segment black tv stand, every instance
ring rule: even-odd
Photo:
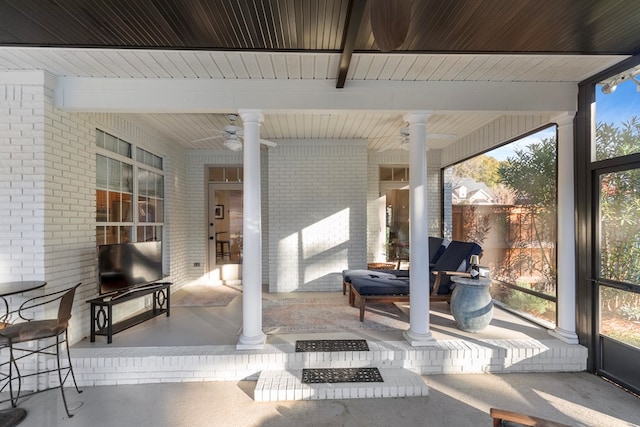
[[[118,292],[102,295],[98,297],[87,301],[91,304],[91,328],[90,341],[95,342],[96,335],[107,336],[107,343],[112,343],[112,336],[117,333],[155,317],[165,313],[168,318],[170,315],[170,287],[172,283],[168,282],[156,282],[132,288],[122,292]],[[114,305],[123,303],[149,294],[153,294],[153,306],[149,309],[143,312],[114,323],[112,310]]]

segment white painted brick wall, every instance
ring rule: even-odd
[[[513,372],[578,372],[586,369],[587,349],[579,345],[571,345],[555,339],[542,340],[526,339],[500,340],[445,340],[439,341],[433,346],[414,348],[405,341],[392,341],[388,342],[368,341],[370,352],[356,352],[350,351],[315,353],[296,353],[294,343],[280,344],[267,344],[263,349],[240,353],[234,346],[210,346],[127,348],[77,348],[72,351],[74,370],[80,386],[84,386],[196,381],[225,381],[247,379],[257,379],[261,371],[280,370],[290,372],[304,368],[340,368],[373,366],[384,369],[406,369],[422,375],[441,374],[498,373]],[[263,391],[271,389],[267,385],[263,385]]]
[[[270,292],[305,291],[336,291],[341,288],[341,271],[355,265],[366,264],[367,215],[366,202],[367,174],[367,156],[366,141],[320,140],[306,141],[279,141],[278,147],[269,150],[269,262],[270,266],[269,287]]]
[[[186,219],[187,205],[185,150],[168,143],[161,143],[155,138],[121,117],[109,114],[85,114],[65,112],[53,107],[53,88],[42,84],[34,84],[27,77],[23,85],[0,85],[0,198],[0,272],[5,280],[47,280],[45,291],[51,292],[68,287],[78,282],[84,282],[76,295],[69,331],[70,341],[76,342],[89,334],[89,308],[85,301],[97,294],[97,271],[95,233],[95,128],[100,127],[170,160],[167,164],[165,182],[165,199],[167,215],[165,228],[167,264],[171,274],[170,280],[180,283],[186,276],[184,260],[188,249],[187,223]],[[41,316],[55,317],[55,307]],[[130,306],[129,313],[138,308]]]

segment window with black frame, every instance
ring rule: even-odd
[[[491,289],[494,300],[504,307],[550,328],[556,324],[556,249],[557,245],[556,216],[557,149],[556,144],[556,127],[552,126],[444,169],[445,189],[451,192],[451,222],[448,226],[453,240],[477,242],[483,249],[481,265],[488,268],[494,284]]]

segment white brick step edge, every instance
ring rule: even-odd
[[[402,368],[378,368],[384,382],[346,383],[321,383],[305,384],[301,383],[302,369],[286,371],[282,370],[266,370],[261,372],[254,392],[254,400],[261,402],[308,400],[352,399],[361,398],[381,398],[415,396],[428,396],[428,386],[420,375]]]

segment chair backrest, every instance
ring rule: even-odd
[[[473,255],[481,255],[482,249],[478,244],[471,242],[451,241],[443,253],[431,269],[431,271],[465,271],[469,268],[470,257]],[[451,284],[451,280],[449,276],[445,275],[441,280],[439,288],[441,292],[447,293]],[[434,277],[432,274],[431,281],[433,283]]]
[[[78,284],[69,289],[64,293],[60,299],[60,304],[58,310],[58,320],[59,324],[64,324],[68,322],[71,317],[71,313],[76,290],[80,285],[82,283],[78,283]]]
[[[449,241],[439,237],[435,237],[429,236],[429,253],[430,261],[429,259],[430,264],[434,264],[439,259],[446,249],[449,243]]]

